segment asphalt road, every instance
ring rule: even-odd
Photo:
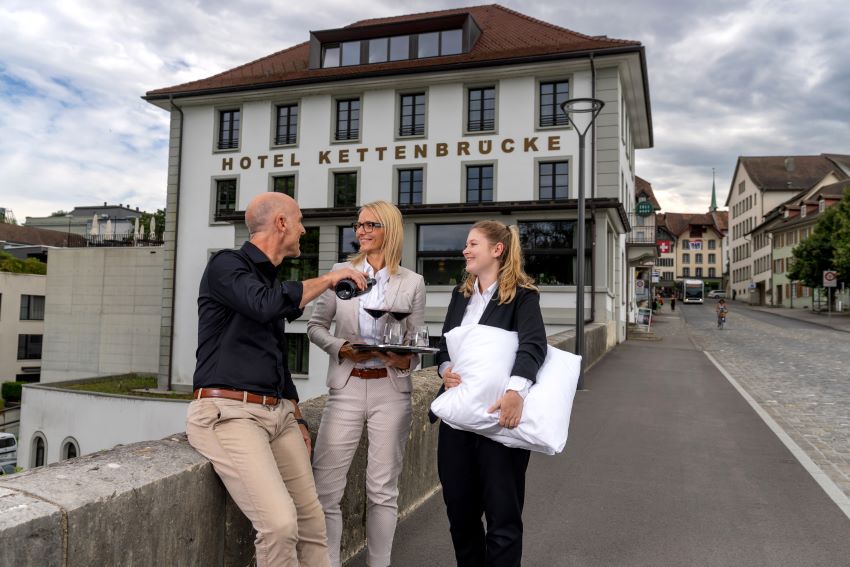
[[[631,566],[696,566],[833,567],[850,565],[850,522],[692,340],[678,308],[676,314],[663,313],[654,324],[661,341],[630,341],[615,348],[587,374],[588,391],[578,394],[572,418],[570,436],[565,453],[554,457],[534,455],[529,468],[525,515],[524,566]],[[394,567],[455,565],[441,495],[437,495],[398,526],[393,557]],[[713,310],[707,305],[686,313],[700,327],[713,323]],[[348,565],[365,566],[362,553]],[[740,333],[730,324],[729,341]]]

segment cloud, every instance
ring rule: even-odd
[[[0,159],[4,172],[2,206],[12,208],[20,219],[102,201],[127,203],[151,210],[165,205],[168,114],[139,99],[146,91],[206,77],[307,40],[307,31],[341,26],[363,19],[457,7],[458,3],[318,0],[302,3],[255,0],[200,0],[195,2],[107,0],[7,0],[0,5],[4,31],[0,38]],[[637,151],[637,173],[652,183],[665,210],[704,211],[710,199],[711,167],[716,167],[719,201],[727,192],[737,155],[850,153],[850,59],[850,25],[844,6],[833,0],[810,3],[802,0],[698,1],[660,0],[650,3],[626,3],[607,0],[541,1],[534,4],[508,1],[506,7],[585,34],[640,40],[646,46],[656,147]]]

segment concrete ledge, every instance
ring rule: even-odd
[[[251,526],[227,495],[209,463],[189,446],[184,434],[178,434],[162,440],[127,445],[31,470],[0,480],[0,567],[24,565],[74,566],[109,565],[207,565],[243,567],[252,563],[254,537]],[[440,384],[433,367],[414,373],[413,420],[400,481],[399,508],[403,517],[438,490],[436,463],[437,427],[428,423],[427,410]],[[346,528],[343,538],[343,557],[349,558],[365,544],[365,486],[366,440],[364,435],[348,476],[348,484],[342,504]],[[606,346],[606,327],[600,323],[586,327],[587,368],[604,355]],[[326,400],[322,397],[303,402],[302,411],[316,432]],[[566,332],[548,338],[551,345],[570,351],[574,334]]]

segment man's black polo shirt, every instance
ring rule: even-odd
[[[199,328],[196,370],[194,376],[194,388],[224,387],[288,399],[299,399],[287,363],[287,347],[283,318],[292,321],[303,313],[299,307],[304,286],[299,282],[278,283],[276,279],[279,267],[274,266],[263,252],[250,242],[245,242],[241,249],[220,251],[211,258],[201,279],[198,302],[199,312]]]

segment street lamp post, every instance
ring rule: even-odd
[[[585,220],[585,198],[584,194],[585,174],[585,150],[586,134],[604,106],[604,102],[598,99],[590,98],[575,98],[563,102],[560,106],[570,124],[576,131],[579,141],[579,155],[578,212],[576,245],[577,251],[576,296],[576,323],[575,354],[581,357],[579,376],[577,390],[584,390],[585,344],[584,325],[585,237],[586,233]],[[573,118],[581,115],[589,115],[587,123],[582,130]]]

